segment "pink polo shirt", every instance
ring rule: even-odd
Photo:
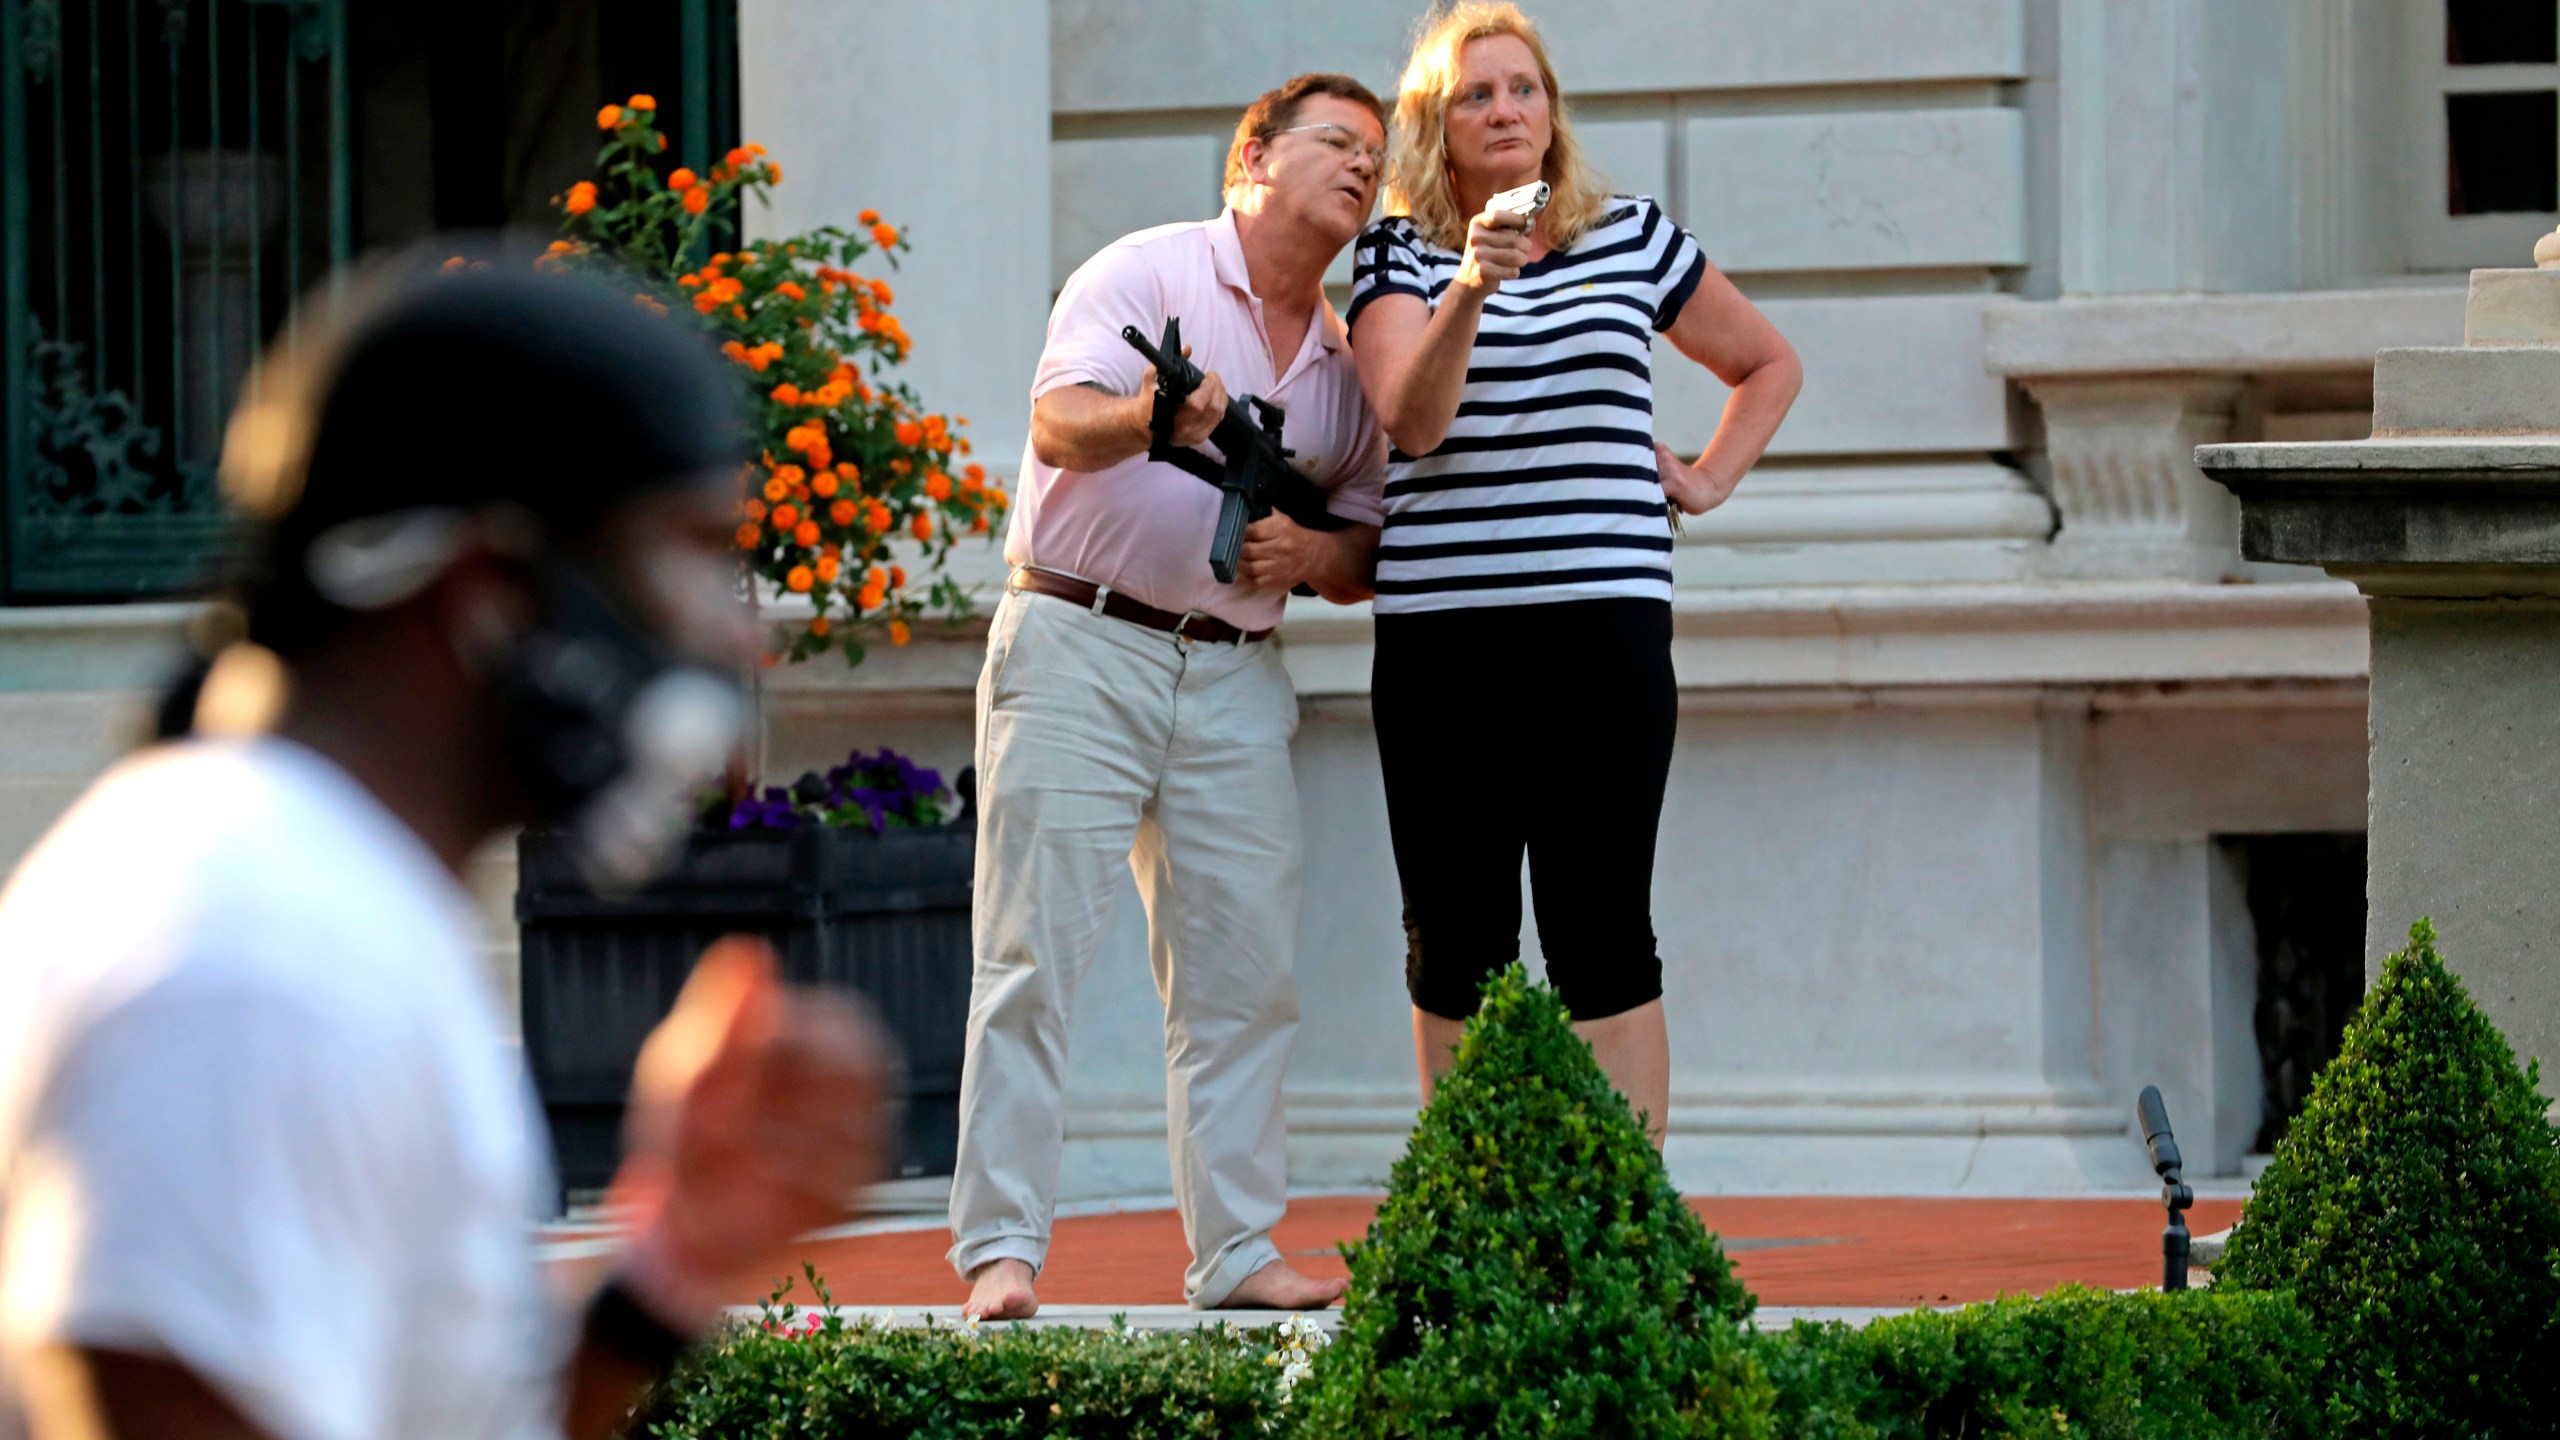
[[[1231,395],[1256,394],[1284,408],[1283,440],[1301,471],[1331,494],[1331,513],[1369,526],[1381,523],[1386,440],[1360,389],[1343,325],[1326,302],[1296,352],[1276,377],[1257,296],[1253,296],[1232,210],[1211,221],[1168,225],[1134,233],[1101,250],[1070,277],[1053,310],[1032,397],[1073,384],[1096,383],[1121,396],[1137,393],[1148,365],[1119,332],[1132,325],[1154,343],[1167,317],[1178,317],[1194,363],[1220,377]],[[1190,474],[1139,455],[1097,472],[1068,471],[1042,464],[1027,446],[1004,551],[1009,564],[1038,564],[1103,583],[1163,610],[1204,612],[1246,630],[1278,625],[1286,591],[1217,581],[1207,565],[1221,492]]]

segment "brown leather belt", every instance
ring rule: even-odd
[[[1008,588],[1056,598],[1152,630],[1174,634],[1188,641],[1225,644],[1259,642],[1275,632],[1269,628],[1249,632],[1201,612],[1176,613],[1150,606],[1094,582],[1038,567],[1026,566],[1013,570]]]

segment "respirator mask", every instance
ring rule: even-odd
[[[635,889],[664,867],[681,841],[691,792],[723,769],[743,733],[748,710],[739,679],[717,659],[735,655],[752,621],[724,562],[671,541],[638,540],[608,562],[547,551],[529,517],[496,506],[476,513],[436,507],[350,521],[315,538],[306,561],[314,590],[349,611],[379,608],[416,594],[472,539],[521,562],[532,603],[528,614],[472,614],[455,637],[456,649],[485,684],[507,764],[540,823],[567,831],[590,881],[606,891]]]

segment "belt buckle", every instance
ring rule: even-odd
[[[1214,619],[1205,612],[1195,609],[1187,609],[1178,620],[1173,632],[1177,641],[1178,647],[1186,653],[1195,640],[1188,632],[1188,627],[1196,619]]]

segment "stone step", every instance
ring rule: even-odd
[[[2489,347],[2425,347],[2382,350],[2376,358],[2373,431],[2376,438],[2418,435],[2521,435],[2560,432],[2554,397],[2560,397],[2560,344],[2512,344]]]

